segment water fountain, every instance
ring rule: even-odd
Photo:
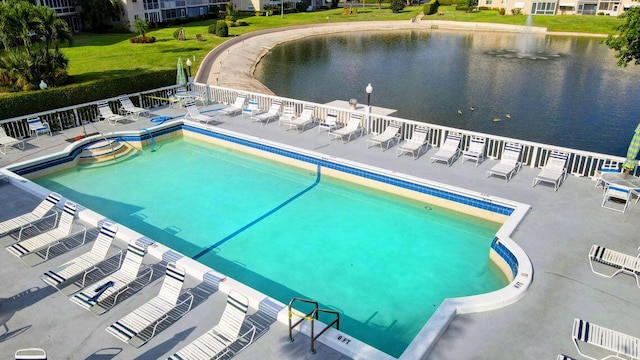
[[[524,30],[519,37],[519,49],[498,49],[489,51],[486,53],[500,58],[515,59],[546,60],[560,57],[561,53],[546,52],[537,49],[538,47],[536,43],[536,35],[531,30],[533,23],[532,15],[530,13],[527,17]]]

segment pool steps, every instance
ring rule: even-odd
[[[97,142],[86,147],[83,150],[78,156],[78,163],[81,164],[94,166],[98,164],[110,163],[114,161],[127,159],[132,157],[137,154],[137,150],[128,144],[112,139]]]

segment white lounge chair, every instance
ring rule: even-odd
[[[522,145],[514,143],[507,143],[504,148],[499,163],[495,165],[489,170],[487,172],[487,177],[493,175],[500,176],[504,177],[507,182],[518,172],[521,167],[521,163],[519,160],[520,154],[522,149]]]
[[[69,282],[74,280],[77,276],[82,275],[80,284],[80,288],[84,287],[87,275],[94,270],[96,270],[98,265],[106,259],[107,255],[118,230],[117,224],[108,223],[104,223],[101,227],[97,237],[94,242],[90,251],[75,258],[44,273],[41,277],[43,281],[61,291]],[[122,257],[122,252],[119,248],[120,258]]]
[[[5,131],[3,127],[0,125],[0,153],[1,153],[6,155],[7,153],[8,147],[17,147],[21,149],[22,150],[24,150],[24,141],[8,136]]]
[[[631,201],[632,195],[632,190],[625,188],[614,187],[615,185],[610,185],[605,188],[603,199],[601,206],[608,209],[624,213],[628,206]],[[616,199],[625,202],[621,209],[619,206],[613,207],[607,203],[612,199]]]
[[[476,163],[476,167],[481,163],[484,158],[484,154],[486,139],[477,137],[472,137],[469,143],[468,149],[462,152],[462,159],[461,163],[463,164],[466,160],[472,161]]]
[[[24,214],[4,221],[0,223],[0,237],[4,236],[13,231],[20,229],[19,239],[22,235],[22,230],[26,227],[31,225],[48,217],[47,215],[61,199],[61,195],[54,192],[52,192],[33,210],[29,213]],[[56,223],[57,221],[57,211],[52,214],[56,216]]]
[[[193,100],[184,103],[187,110],[187,114],[185,115],[185,119],[196,121],[202,123],[212,123],[210,122],[217,123],[218,115],[211,116],[207,115],[201,114]]]
[[[400,125],[396,123],[390,123],[385,129],[382,133],[375,135],[368,139],[366,141],[368,147],[372,147],[377,145],[380,146],[383,151],[387,149],[398,140],[400,133]]]
[[[329,111],[326,116],[325,119],[318,123],[318,133],[323,129],[327,130],[328,133],[338,128],[337,117],[338,117],[337,113]]]
[[[122,266],[117,271],[103,279],[72,296],[70,300],[87,310],[89,310],[99,315],[104,313],[117,304],[119,295],[130,289],[130,286],[140,278],[148,274],[150,282],[153,272],[152,267],[141,273],[140,270],[146,250],[144,246],[136,244],[129,244]]]
[[[445,162],[449,167],[460,156],[461,152],[460,148],[459,148],[462,137],[462,135],[458,133],[448,133],[444,143],[440,148],[435,154],[431,156],[431,163],[438,161],[441,162]]]
[[[260,109],[259,105],[258,100],[254,99],[251,99],[247,101],[247,105],[242,108],[242,116],[243,118],[247,116],[251,117],[258,114],[264,112]]]
[[[74,221],[78,205],[68,200],[64,203],[64,208],[59,221],[56,227],[24,240],[21,239],[16,243],[6,248],[10,253],[24,260],[23,257],[37,252],[46,248],[46,253],[40,256],[43,262],[49,259],[51,248],[61,243],[63,239],[75,236],[80,233],[84,232],[82,242],[78,246],[84,244],[86,237],[86,229],[83,225],[81,230],[75,233],[72,233]]]
[[[253,114],[250,119],[254,122],[259,122],[263,124],[268,124],[269,122],[278,118],[281,110],[282,104],[280,100],[274,100],[270,107],[268,111],[263,113]]]
[[[352,136],[361,136],[363,131],[361,124],[364,117],[364,115],[360,113],[351,113],[349,120],[346,126],[338,129],[334,131],[329,131],[329,136],[333,136],[335,140],[336,139],[341,139],[345,143],[349,142]]]
[[[247,312],[249,304],[248,299],[243,295],[233,290],[228,294],[227,303],[219,323],[207,332],[171,356],[170,355],[169,360],[194,360],[218,358],[232,351],[230,347],[237,339],[246,337],[250,331],[252,335],[246,346],[252,342],[255,335],[255,326],[240,336],[240,331]]]
[[[314,119],[313,113],[315,109],[313,106],[305,105],[302,112],[299,116],[295,117],[294,118],[283,122],[284,125],[289,128],[286,130],[295,129],[300,133],[306,129],[307,125],[312,125],[315,121],[315,117]]]
[[[173,263],[167,264],[165,277],[162,286],[158,295],[121,319],[109,326],[106,330],[117,338],[134,346],[139,347],[143,345],[155,336],[158,326],[165,321],[169,319],[175,321],[188,312],[191,308],[193,301],[193,294],[190,294],[180,302],[178,302],[181,293],[185,278],[185,273],[184,269],[178,267]],[[186,307],[177,313],[178,307]]]
[[[404,154],[411,154],[415,161],[420,155],[422,149],[428,148],[429,144],[428,142],[429,128],[415,127],[412,133],[412,137],[403,144],[396,149],[397,156],[400,156]]]
[[[282,112],[279,117],[278,120],[278,124],[279,126],[288,122],[292,121],[295,117],[296,116],[295,107],[292,105],[287,105],[283,107]]]
[[[592,245],[589,254],[589,259],[592,272],[596,274],[607,278],[611,278],[621,273],[624,273],[635,277],[637,285],[640,288],[640,247],[638,256],[629,255],[600,246],[596,245]],[[595,263],[599,263],[615,269],[612,273],[605,273],[596,269],[594,266]]]
[[[617,358],[615,359],[640,359],[640,339],[617,331],[602,327],[586,321],[575,318],[573,324],[572,335],[572,339],[579,354],[587,358],[596,360],[595,357],[585,354],[580,347],[580,343],[584,343],[613,353],[601,359]]]
[[[561,354],[559,354],[556,359],[557,360],[577,360],[569,356]]]
[[[246,96],[244,95],[238,95],[233,104],[227,106],[219,110],[218,109],[219,114],[229,116],[234,116],[241,113],[242,110],[245,105],[246,100]]]
[[[108,121],[109,125],[115,126],[117,123],[126,119],[124,116],[118,114],[114,114],[111,109],[108,103],[103,101],[96,103],[100,114],[100,119]]]
[[[532,187],[534,187],[541,182],[545,182],[554,184],[554,191],[557,191],[560,185],[567,177],[566,163],[568,158],[568,154],[563,152],[555,151],[555,150],[550,153],[546,163],[538,175],[533,180]]]
[[[44,349],[38,348],[27,348],[21,349],[16,351],[14,355],[14,360],[47,360],[47,355]]]
[[[126,115],[130,115],[132,120],[137,121],[140,115],[146,113],[146,117],[150,115],[150,110],[140,107],[135,106],[128,96],[129,95],[122,95],[118,98],[121,105],[121,112]]]
[[[35,118],[27,120],[27,123],[29,127],[30,133],[36,135],[37,139],[39,139],[39,134],[44,134],[49,133],[50,137],[52,134],[49,124],[46,122],[44,122],[38,117]]]

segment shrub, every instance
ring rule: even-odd
[[[218,20],[216,23],[216,35],[220,37],[228,37],[229,31],[226,21],[222,20]]]
[[[235,22],[236,26],[248,26],[248,23],[246,21],[242,20],[239,20]]]
[[[506,11],[505,8],[499,8],[498,13],[501,15],[505,15]]]
[[[124,93],[134,93],[175,84],[176,71],[172,69],[145,73],[127,77],[120,77],[88,83],[70,85],[62,87],[50,88],[44,91],[35,91],[19,93],[0,94],[0,119],[6,119],[69,106],[114,97]]]
[[[423,13],[426,15],[430,15],[436,13],[438,9],[439,5],[439,0],[431,0],[423,5]]]
[[[390,7],[393,13],[400,13],[404,8],[406,6],[406,2],[402,0],[391,0]]]
[[[208,33],[213,34],[217,33],[216,32],[216,24],[212,24],[208,26]]]
[[[138,36],[140,37],[134,37],[129,39],[131,43],[153,43],[157,40],[156,39],[155,37]]]
[[[522,9],[518,8],[515,8],[511,9],[512,14],[515,15],[521,15],[522,13]]]

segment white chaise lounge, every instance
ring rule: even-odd
[[[44,273],[41,277],[44,282],[54,287],[66,295],[68,295],[73,292],[67,292],[62,289],[82,274],[82,278],[79,287],[84,288],[87,275],[96,269],[99,264],[106,260],[107,255],[118,230],[118,225],[106,222],[102,225],[98,234],[90,251],[66,262]],[[117,247],[120,258],[119,263],[122,259],[122,250]]]
[[[581,348],[581,344],[588,344],[606,351],[610,352],[611,354],[602,358],[603,359],[615,358],[618,359],[640,359],[640,339],[617,331],[602,327],[586,321],[575,318],[573,324],[572,335],[572,339],[579,354],[589,359],[598,360],[595,357],[585,354]]]
[[[227,298],[227,303],[219,323],[207,332],[171,356],[170,355],[169,360],[197,360],[218,358],[232,351],[230,347],[237,339],[244,338],[251,333],[251,336],[245,345],[245,347],[252,343],[255,335],[256,328],[252,325],[250,329],[240,336],[240,331],[245,319],[249,304],[248,299],[243,295],[232,289]]]
[[[562,182],[566,179],[567,175],[566,164],[569,154],[555,150],[550,153],[546,163],[542,168],[538,175],[533,180],[532,187],[534,187],[541,182],[546,182],[554,185],[554,191],[557,191]]]
[[[462,135],[458,133],[449,133],[446,137],[444,144],[440,148],[431,158],[431,163],[436,162],[434,161],[445,162],[449,166],[460,156],[461,152],[460,148],[459,148],[462,137]]]
[[[269,108],[270,109],[266,112],[255,114],[254,113],[251,117],[252,122],[259,122],[263,124],[268,124],[269,122],[278,118],[281,110],[282,105],[282,101],[275,99]]]
[[[400,125],[396,123],[390,123],[385,129],[382,133],[373,136],[366,140],[366,142],[368,147],[379,146],[383,151],[386,150],[399,139],[400,131]]]
[[[29,265],[33,265],[34,263],[25,261],[24,257],[38,252],[46,248],[45,253],[38,256],[38,262],[48,260],[51,254],[51,249],[55,246],[61,243],[62,240],[75,236],[80,233],[84,233],[82,240],[77,246],[84,244],[86,237],[86,228],[80,224],[81,229],[75,233],[72,233],[74,225],[74,220],[76,216],[77,205],[68,200],[64,203],[64,208],[56,227],[38,234],[32,237],[23,240],[19,238],[18,242],[8,247],[7,250],[12,254],[18,257]]]
[[[54,209],[56,204],[60,201],[62,195],[52,192],[31,212],[0,222],[0,237],[4,236],[16,230],[20,230],[19,239],[22,235],[22,230],[26,227],[43,220],[47,218],[50,211]],[[56,216],[56,223],[57,221],[57,211],[52,214]]]
[[[194,299],[193,294],[190,294],[178,303],[185,279],[185,270],[172,263],[167,264],[165,277],[162,286],[158,295],[121,319],[109,326],[106,330],[117,338],[134,346],[139,347],[143,345],[156,335],[159,325],[166,320],[176,321],[190,310]]]
[[[640,288],[640,247],[639,250],[639,255],[634,256],[611,250],[599,245],[592,245],[589,254],[589,259],[592,272],[596,274],[607,278],[611,278],[621,273],[625,273],[635,277],[637,285]],[[596,262],[607,266],[613,268],[613,272],[605,273],[596,269],[594,265]]]
[[[24,151],[24,140],[17,139],[13,137],[8,136],[3,128],[0,124],[0,153],[7,155],[8,147],[17,147]]]
[[[358,136],[362,135],[363,129],[361,125],[364,115],[360,113],[351,113],[349,120],[346,126],[338,129],[334,131],[329,131],[329,136],[333,136],[335,140],[336,139],[341,139],[345,143],[350,142],[352,135],[355,139]]]
[[[418,158],[421,155],[422,149],[428,149],[429,144],[428,140],[428,136],[430,131],[429,128],[416,127],[413,131],[411,138],[404,143],[396,149],[396,155],[400,156],[404,154],[411,154],[414,160]]]
[[[104,313],[117,304],[119,295],[130,289],[132,284],[140,278],[148,276],[147,284],[151,279],[153,272],[152,268],[147,268],[144,272],[139,272],[146,252],[144,245],[133,244],[129,244],[123,263],[119,270],[94,284],[82,290],[69,299],[87,310],[89,310],[99,315]]]
[[[461,162],[462,164],[467,160],[472,161],[476,163],[476,167],[481,163],[484,158],[484,154],[486,139],[477,137],[472,137],[469,143],[468,149],[462,152],[462,158]]]
[[[519,160],[520,154],[522,149],[522,145],[514,143],[507,143],[504,147],[499,163],[495,165],[489,170],[487,171],[486,176],[489,177],[493,175],[504,177],[507,182],[519,171],[521,167],[521,163]]]
[[[137,121],[140,115],[146,113],[146,117],[150,115],[150,110],[140,107],[135,106],[128,96],[129,95],[122,95],[118,98],[121,105],[120,109],[123,114],[130,115],[132,120]]]

